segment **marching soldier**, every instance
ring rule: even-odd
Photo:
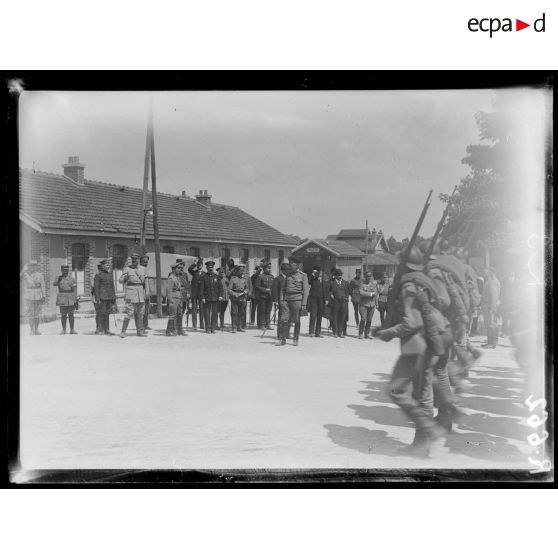
[[[149,257],[145,254],[140,257],[140,266],[143,267],[145,276],[146,276],[145,283],[145,306],[143,316],[143,330],[150,330],[152,329],[148,326],[151,295],[149,283],[147,276],[147,269],[149,262]]]
[[[269,330],[273,329],[270,323],[271,311],[273,303],[272,296],[272,286],[274,277],[271,273],[271,262],[265,262],[262,267],[263,271],[256,279],[254,285],[258,300],[258,320],[261,324],[261,328]]]
[[[75,280],[69,273],[69,265],[61,266],[61,274],[53,284],[58,288],[58,292],[56,301],[56,305],[60,307],[62,328],[61,334],[66,334],[66,329],[67,321],[69,321],[70,329],[70,334],[77,334],[74,328],[74,311],[77,304],[77,286]]]
[[[119,282],[125,286],[125,310],[126,316],[124,319],[120,336],[122,338],[126,338],[126,332],[130,319],[134,317],[138,337],[148,337],[143,328],[143,316],[145,304],[145,282],[146,278],[143,268],[139,266],[139,254],[132,252],[131,259],[131,263],[123,269]]]
[[[25,309],[28,320],[31,335],[38,335],[42,334],[38,330],[40,319],[42,306],[46,298],[46,293],[45,282],[43,276],[38,270],[38,264],[36,260],[31,260],[20,275],[25,304]]]
[[[358,311],[360,315],[359,334],[359,339],[370,338],[370,332],[371,324],[377,302],[377,284],[372,280],[372,271],[366,271],[364,275],[364,280],[360,281],[359,286],[359,304]]]
[[[286,276],[283,295],[283,300],[281,308],[282,339],[286,344],[286,334],[290,328],[290,324],[294,323],[293,345],[298,347],[300,330],[300,318],[301,312],[306,312],[309,292],[309,286],[306,274],[299,270],[300,260],[294,256],[290,256],[289,259],[291,270]]]
[[[223,295],[222,300],[219,301],[219,329],[224,332],[224,316],[229,303],[229,285],[230,279],[226,273],[226,269],[222,267],[217,269],[219,279],[221,280],[223,287]]]
[[[198,260],[188,267],[188,271],[192,277],[191,284],[192,321],[193,331],[197,330],[197,317],[199,313],[200,328],[204,330],[204,311],[202,299],[203,299],[203,277],[205,274],[202,269],[203,265],[203,260],[199,257]]]
[[[344,338],[346,334],[345,327],[348,308],[348,303],[350,292],[350,286],[348,282],[341,277],[343,273],[341,269],[336,269],[333,273],[333,278],[329,284],[329,303],[331,308],[332,333],[334,337]]]
[[[415,441],[405,448],[403,452],[424,457],[431,456],[434,449],[443,445],[444,439],[444,431],[433,419],[433,411],[428,401],[431,397],[431,372],[440,356],[445,355],[452,341],[446,337],[448,332],[447,322],[433,304],[436,296],[432,281],[422,271],[424,267],[424,255],[417,247],[413,247],[405,264],[406,272],[402,277],[399,291],[396,295],[400,318],[397,324],[389,328],[377,331],[375,335],[385,342],[395,337],[399,338],[401,343],[401,354],[395,365],[389,386],[390,397],[416,425]],[[439,391],[442,407],[451,405],[453,401],[448,381]]]
[[[209,261],[205,263],[207,270],[203,278],[203,297],[202,302],[204,306],[205,316],[205,323],[206,333],[216,334],[219,308],[219,302],[223,300],[223,286],[221,280],[214,271],[215,262]]]
[[[233,270],[233,274],[229,282],[229,296],[231,304],[232,333],[240,332],[244,332],[243,325],[246,314],[246,305],[250,290],[249,286],[250,280],[244,276],[244,264],[240,264]]]
[[[315,265],[312,269],[312,273],[309,277],[309,287],[308,306],[310,318],[309,331],[309,336],[322,338],[321,331],[321,324],[323,313],[327,299],[326,296],[326,290],[327,286],[323,281],[320,275],[321,271],[321,267],[319,265]]]
[[[355,320],[357,327],[359,326],[359,317],[360,309],[359,311],[360,295],[360,284],[362,281],[361,273],[361,269],[356,269],[355,273],[355,277],[350,281],[350,291]]]
[[[110,260],[104,259],[98,265],[99,270],[94,279],[93,296],[96,309],[98,309],[98,334],[114,335],[110,330],[110,314],[116,302],[116,295],[112,273],[110,271]]]
[[[179,270],[180,264],[175,262],[175,263],[171,265],[171,272],[167,279],[167,286],[166,293],[168,312],[168,319],[166,331],[166,336],[176,336],[182,328],[178,325],[178,321],[181,311],[183,300],[183,285],[179,275]]]

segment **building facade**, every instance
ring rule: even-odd
[[[68,265],[77,283],[80,302],[86,304],[91,301],[91,287],[98,263],[105,258],[112,258],[115,283],[118,293],[123,293],[118,278],[130,254],[140,251],[142,220],[146,220],[146,252],[154,251],[152,217],[143,210],[143,190],[90,180],[85,177],[84,167],[77,157],[70,157],[62,175],[24,170],[20,170],[20,235],[21,267],[31,259],[37,260],[47,286],[46,311],[55,311],[56,289],[53,285],[62,265]],[[213,203],[206,190],[194,196],[157,193],[161,252],[197,256],[205,260],[211,259],[220,265],[231,258],[246,264],[249,274],[263,258],[271,260],[273,273],[277,273],[281,262],[289,256],[296,243],[293,239],[236,207]],[[161,270],[165,275],[170,270]]]

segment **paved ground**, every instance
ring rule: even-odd
[[[508,343],[486,352],[471,374],[472,390],[461,400],[467,414],[448,440],[448,452],[435,459],[423,460],[398,455],[398,448],[412,440],[413,430],[397,407],[391,403],[383,391],[399,349],[399,341],[359,340],[352,325],[347,339],[301,337],[299,346],[276,347],[274,333],[251,330],[243,334],[190,332],[187,338],[164,337],[165,320],[152,320],[149,338],[137,338],[132,329],[126,339],[95,335],[93,318],[77,319],[78,336],[59,336],[59,323],[42,324],[42,335],[30,337],[26,327],[21,327],[21,457],[24,468],[401,468],[409,467],[530,468],[527,437],[531,431],[526,425],[527,410],[523,404],[523,380]],[[308,327],[304,317],[303,332]]]

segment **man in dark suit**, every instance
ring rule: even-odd
[[[205,323],[206,333],[215,334],[217,329],[219,306],[219,302],[223,300],[224,296],[224,290],[222,282],[218,275],[214,271],[214,261],[209,261],[205,263],[207,270],[203,277],[203,297],[202,302],[204,306],[205,318]]]
[[[345,337],[345,326],[347,319],[348,307],[348,303],[350,292],[350,287],[349,282],[343,279],[341,269],[336,269],[333,278],[330,282],[328,291],[331,308],[332,320],[332,328],[333,336],[342,338]]]
[[[197,316],[199,312],[200,324],[200,328],[204,330],[204,309],[202,300],[203,298],[203,278],[205,274],[202,267],[204,262],[199,257],[198,260],[188,267],[188,271],[192,277],[191,286],[192,318],[192,322],[193,330],[197,330]]]
[[[321,334],[321,322],[327,298],[326,292],[327,284],[324,284],[321,275],[321,267],[317,265],[312,268],[312,272],[309,278],[309,284],[310,288],[308,300],[308,307],[310,318],[309,333],[310,337],[323,337]]]

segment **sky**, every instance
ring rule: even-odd
[[[438,193],[449,193],[469,169],[461,162],[468,144],[480,142],[474,116],[478,110],[490,111],[494,90],[385,91],[113,92],[24,91],[20,98],[20,167],[61,174],[68,156],[78,155],[85,166],[85,178],[142,188],[148,100],[153,95],[157,181],[158,191],[194,195],[201,189],[208,190],[214,202],[237,206],[284,233],[321,239],[344,228],[364,228],[367,219],[370,226],[400,240],[411,235],[429,190],[434,189],[433,201],[421,232],[424,237],[432,234],[443,209]]]

